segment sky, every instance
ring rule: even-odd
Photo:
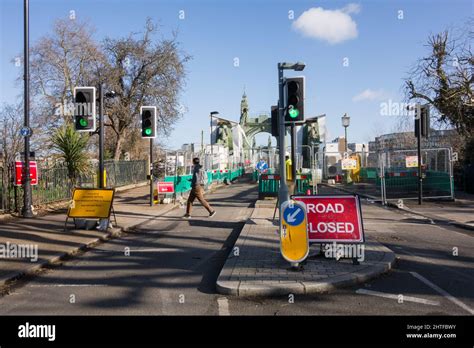
[[[473,2],[469,0],[382,0],[360,1],[252,0],[226,1],[206,0],[30,0],[30,41],[33,45],[42,36],[50,32],[54,21],[59,18],[68,18],[73,10],[77,20],[87,20],[96,28],[95,39],[99,41],[106,37],[118,38],[142,30],[147,16],[159,23],[163,36],[168,38],[173,31],[177,31],[181,49],[193,57],[186,67],[188,73],[185,87],[179,99],[186,113],[175,125],[170,137],[164,141],[172,148],[180,147],[182,143],[200,142],[202,129],[206,142],[209,137],[209,112],[217,111],[227,119],[238,121],[241,97],[244,91],[247,95],[251,117],[263,112],[269,113],[278,98],[277,63],[301,61],[307,63],[303,72],[285,72],[286,76],[306,76],[305,117],[326,114],[326,125],[331,138],[344,134],[340,119],[346,112],[351,118],[348,134],[348,142],[367,142],[375,136],[391,131],[397,121],[396,117],[381,114],[381,103],[403,102],[403,80],[417,59],[430,53],[425,45],[429,35],[449,29],[462,27],[473,12]],[[23,53],[23,0],[0,0],[0,104],[21,100],[23,83],[14,82],[22,72],[22,67],[15,66],[14,59]],[[257,143],[267,144],[268,134],[259,136]]]

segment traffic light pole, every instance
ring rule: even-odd
[[[421,143],[421,130],[422,124],[421,109],[420,104],[416,104],[416,113],[418,117],[416,121],[418,125],[416,137],[417,137],[417,147],[418,169],[418,204],[421,205],[422,203],[422,189],[423,185],[422,180],[423,182],[422,176]]]
[[[291,122],[291,161],[292,165],[291,166],[292,172],[292,176],[293,188],[295,187],[296,181],[296,153],[295,155],[296,149],[296,131],[295,124]]]
[[[24,128],[30,128],[29,109],[29,0],[24,0]],[[24,136],[24,162],[25,160],[23,180],[24,197],[23,195],[24,201],[22,212],[22,217],[29,218],[33,217],[32,207],[31,209],[32,201],[31,182],[30,173],[30,135]]]
[[[153,206],[154,202],[153,191],[153,138],[150,138],[150,180],[150,198],[149,205],[152,206]],[[165,161],[166,163],[166,158]]]
[[[99,85],[99,104],[100,102],[99,111],[99,188],[101,189],[105,188],[104,175],[105,168],[104,167],[104,118],[103,109],[104,111],[103,102],[103,86],[101,82]]]
[[[289,200],[289,192],[288,187],[286,181],[285,158],[285,134],[286,130],[285,126],[284,107],[284,92],[283,88],[284,84],[283,67],[281,63],[278,63],[278,73],[279,91],[278,110],[279,132],[279,161],[280,183],[278,198],[279,199],[280,217],[281,215],[281,208],[283,203]]]

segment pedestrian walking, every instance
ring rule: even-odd
[[[213,209],[211,207],[204,197],[204,187],[207,182],[207,174],[200,164],[199,158],[193,158],[193,175],[191,181],[191,191],[188,198],[187,202],[186,213],[183,218],[190,218],[191,211],[194,200],[197,198],[198,200],[204,207],[209,213],[209,217],[213,217],[217,212]]]

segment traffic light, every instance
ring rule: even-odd
[[[421,136],[423,137],[427,137],[429,136],[430,128],[430,111],[429,104],[426,104],[415,108],[415,135],[417,138],[420,131],[419,130],[419,125],[421,122]],[[421,120],[419,124],[419,119],[421,119]]]
[[[271,106],[271,132],[272,136],[279,137],[279,123],[278,106]]]
[[[156,106],[142,106],[140,109],[142,123],[141,124],[142,131],[141,134],[143,138],[155,138],[156,136]]]
[[[305,80],[304,77],[294,77],[292,78],[287,78],[285,83],[286,99],[286,103],[285,122],[304,121],[304,84]]]
[[[74,87],[74,109],[75,127],[76,131],[81,132],[94,132],[96,129],[96,91],[95,87]]]

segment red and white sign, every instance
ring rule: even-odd
[[[364,243],[364,235],[360,205],[359,196],[340,195],[338,196],[294,196],[293,199],[305,203],[307,212],[309,242],[326,243],[332,242],[345,243]]]
[[[20,186],[23,184],[23,175],[24,167],[23,169],[24,162],[20,161],[16,161],[15,164],[15,185]],[[37,168],[37,162],[35,161],[30,161],[30,180],[31,185],[37,185],[38,181],[37,176],[38,171]]]
[[[261,180],[280,180],[280,176],[278,175],[273,175],[263,174],[260,176]]]
[[[157,185],[157,192],[160,193],[174,193],[174,183],[172,182],[158,182]]]

